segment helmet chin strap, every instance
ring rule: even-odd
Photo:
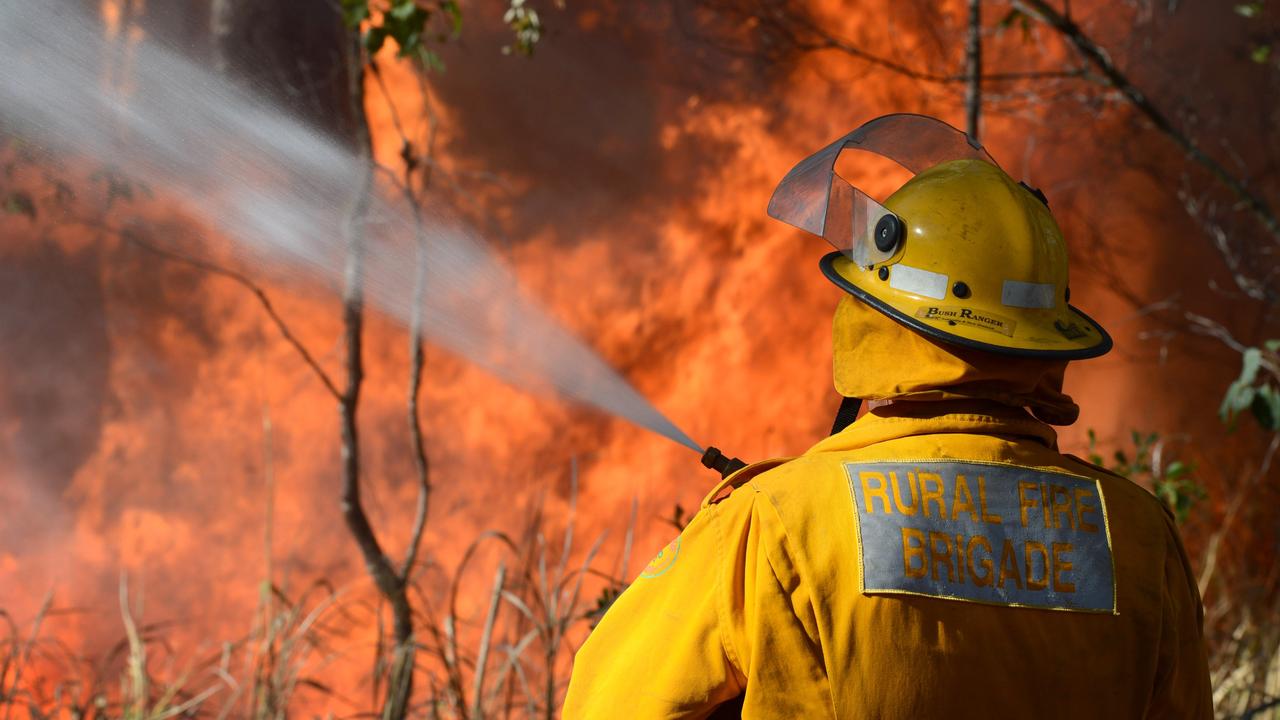
[[[856,420],[862,403],[861,399],[850,397],[842,397],[841,403],[837,412],[832,429],[831,434],[834,435],[842,431]]]

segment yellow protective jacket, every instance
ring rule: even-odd
[[[1164,506],[1145,490],[1124,479],[1055,450],[1054,430],[1023,411],[986,400],[896,405],[872,412],[796,459],[746,468],[730,481],[739,487],[719,500],[715,490],[688,526],[617,600],[577,654],[564,709],[564,718],[707,718],[721,703],[740,702],[743,718],[1211,718],[1212,709],[1197,589],[1176,529]]]
[[[710,495],[683,533],[656,557],[611,608],[577,654],[564,708],[565,719],[706,717],[719,706],[739,704],[743,718],[984,718],[1211,718],[1212,712],[1199,595],[1175,526],[1162,504],[1140,486],[1057,451],[1052,424],[1074,423],[1080,408],[1061,390],[1067,362],[998,356],[930,341],[846,296],[835,313],[834,378],[838,391],[850,397],[890,401],[795,459],[748,467]]]

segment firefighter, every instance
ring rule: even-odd
[[[738,471],[710,493],[686,529],[652,561],[609,611],[578,652],[564,707],[564,718],[692,718],[727,712],[746,718],[1211,718],[1212,710],[1198,590],[1170,513],[1152,494],[1122,477],[1058,451],[1053,425],[1071,425],[1080,410],[1062,388],[1066,363],[1107,353],[1112,341],[1099,325],[1069,304],[1067,249],[1042,193],[1010,178],[981,147],[941,121],[914,115],[890,115],[872,121],[796,166],[778,187],[770,203],[771,216],[826,238],[837,248],[820,262],[825,276],[845,291],[834,317],[834,383],[841,396],[869,401],[867,412],[796,458],[766,462]],[[882,205],[834,173],[835,158],[845,149],[877,153],[896,161],[915,175]]]

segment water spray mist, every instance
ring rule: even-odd
[[[100,67],[110,53],[100,25],[78,5],[62,0],[0,3],[0,119],[4,130],[61,151],[103,162],[163,193],[234,241],[234,252],[245,266],[278,278],[340,286],[345,248],[341,232],[352,203],[352,189],[365,161],[330,138],[153,39],[144,40],[131,48],[128,91],[115,89],[102,81]],[[425,241],[423,328],[428,338],[513,383],[531,389],[550,389],[665,436],[700,453],[703,449],[655,408],[597,354],[519,290],[514,278],[483,241],[439,207],[432,211]],[[375,192],[367,215],[364,287],[367,295],[381,310],[407,324],[413,313],[417,229],[408,208]]]

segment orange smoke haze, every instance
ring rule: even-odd
[[[487,0],[468,6],[463,40],[440,51],[448,70],[421,81],[390,47],[377,58],[401,125],[420,150],[432,112],[439,121],[432,188],[459,206],[502,253],[527,291],[596,349],[692,438],[751,461],[801,453],[827,433],[839,400],[830,384],[830,315],[840,295],[816,270],[825,243],[767,219],[764,209],[775,183],[800,158],[875,115],[923,111],[962,126],[962,85],[913,82],[835,51],[786,54],[770,64],[722,46],[754,35],[698,9],[571,2],[544,15],[552,30],[530,61],[501,55],[503,3]],[[321,578],[368,602],[345,632],[341,659],[314,671],[342,697],[363,699],[376,639],[372,593],[340,515],[338,407],[241,285],[165,259],[111,235],[43,213],[36,218],[5,215],[0,234],[0,607],[23,622],[35,615],[47,591],[66,613],[48,621],[69,650],[102,657],[121,639],[117,588],[123,572],[145,623],[165,623],[173,655],[217,655],[219,641],[244,635],[267,575],[294,597]],[[1074,256],[1072,300],[1113,332],[1118,351],[1069,371],[1067,389],[1084,408],[1079,424],[1062,430],[1062,447],[1082,454],[1091,427],[1106,445],[1121,442],[1135,426],[1178,438],[1215,424],[1216,401],[1236,371],[1233,352],[1175,337],[1165,355],[1126,293],[1150,303],[1172,295],[1239,328],[1257,330],[1275,321],[1227,312],[1207,281],[1230,285],[1220,259],[1181,211],[1174,184],[1158,180],[1184,166],[1165,139],[1135,130],[1123,107],[1082,107],[1066,89],[1034,104],[1009,84],[991,89],[983,141],[1010,173],[1044,189],[1064,226]],[[673,506],[694,509],[716,479],[688,449],[592,411],[509,387],[444,351],[428,348],[423,414],[435,488],[424,548],[427,592],[440,594],[469,544],[487,528],[518,535],[537,506],[561,529],[571,500],[570,467],[577,462],[577,559],[600,533],[610,533],[596,566],[617,573],[632,502],[638,509],[630,576],[670,538]],[[367,506],[384,545],[398,556],[408,535],[416,489],[405,416],[409,353],[405,329],[375,315],[367,330],[365,391],[360,412]],[[963,20],[960,3],[916,5],[876,1],[851,12],[843,2],[812,2],[814,17],[829,31],[914,66],[960,67]],[[334,377],[341,374],[339,299],[318,288],[265,286],[292,330]],[[202,229],[154,188],[113,213],[137,219],[157,243]],[[380,83],[369,80],[366,106],[379,162],[400,171],[401,138]],[[1230,450],[1257,441],[1246,434],[1227,447],[1182,447],[1213,492],[1246,467]],[[105,31],[137,42],[151,8],[104,3]],[[1030,68],[1015,28],[990,40],[988,66]],[[903,178],[879,167],[842,165],[853,181],[883,197]],[[478,570],[463,595],[463,617],[478,618],[488,602],[488,578]],[[1175,55],[1190,26],[1211,28],[1188,7],[1164,38]],[[1075,11],[1116,17],[1116,43],[1135,18],[1102,2]],[[1050,42],[1035,67],[1055,68],[1070,57]],[[40,171],[26,169],[17,181],[51,192]],[[92,168],[73,165],[62,170],[85,183]],[[1241,79],[1222,88],[1247,104]],[[1187,528],[1193,538],[1212,517],[1207,513]]]

